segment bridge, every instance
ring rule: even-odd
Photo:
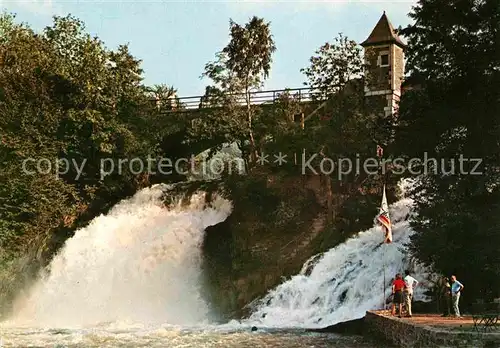
[[[320,93],[316,90],[310,87],[302,88],[257,91],[250,92],[250,105],[269,105],[275,103],[283,95],[287,94],[296,101],[300,103],[311,102],[319,99]],[[210,106],[205,104],[205,96],[200,95],[198,96],[178,97],[172,96],[165,101],[165,103],[161,100],[155,100],[157,106],[162,108],[162,111],[168,113],[189,111],[210,108]],[[236,101],[243,106],[247,104],[245,93],[238,93],[234,95]]]

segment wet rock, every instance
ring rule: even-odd
[[[339,298],[339,300],[341,303],[344,302],[345,299],[347,295],[348,291],[348,289],[344,290],[346,291],[343,291]]]
[[[308,329],[305,331],[312,332],[326,332],[330,333],[351,334],[362,334],[364,325],[364,317],[359,319],[353,320],[340,323],[323,328],[319,329]]]

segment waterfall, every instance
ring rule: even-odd
[[[410,258],[405,247],[414,231],[410,227],[408,219],[412,213],[412,199],[403,198],[390,206],[390,214],[393,226],[393,244],[380,244],[383,240],[383,232],[381,227],[377,225],[366,231],[362,232],[324,253],[314,256],[305,263],[300,273],[294,276],[271,291],[263,298],[252,304],[253,312],[245,322],[259,327],[282,328],[317,328],[363,317],[367,310],[382,309],[385,304],[385,299],[391,295],[391,281],[397,272],[402,273],[408,268],[413,271],[413,275],[420,283],[414,293],[414,300],[427,301],[426,291],[434,276],[430,271]]]
[[[76,231],[75,235],[69,239],[53,259],[48,270],[30,290],[27,296],[19,299],[12,324],[50,327],[89,326],[111,322],[140,323],[144,324],[166,323],[174,325],[194,325],[209,321],[208,308],[201,295],[200,282],[201,247],[205,228],[225,220],[232,210],[232,203],[220,197],[215,197],[207,208],[203,192],[193,195],[188,206],[175,205],[172,209],[165,206],[161,200],[169,187],[165,185],[156,185],[139,192],[116,205],[108,214],[97,217],[86,227]]]
[[[232,211],[232,202],[215,195],[210,204],[206,205],[204,192],[193,194],[188,205],[174,204],[171,208],[164,205],[163,200],[169,189],[167,185],[156,185],[141,191],[116,205],[109,213],[95,218],[87,227],[77,230],[53,259],[49,267],[27,294],[18,299],[14,317],[9,320],[9,325],[29,327],[92,327],[113,323],[151,324],[212,327],[208,304],[203,300],[201,284],[201,248],[205,228],[225,220]],[[373,228],[359,233],[345,242],[323,253],[314,256],[305,262],[301,272],[273,289],[263,298],[254,303],[252,314],[241,323],[231,322],[220,327],[240,327],[250,325],[272,328],[304,328],[323,327],[362,317],[367,310],[380,309],[390,293],[391,281],[395,274],[409,268],[421,283],[415,292],[415,300],[427,300],[425,293],[433,274],[410,258],[405,246],[413,232],[409,224],[413,201],[403,197],[389,207],[393,228],[393,244],[383,244],[383,231],[376,223]]]

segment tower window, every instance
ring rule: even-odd
[[[381,54],[380,57],[380,66],[383,67],[389,66],[389,55],[387,54]]]

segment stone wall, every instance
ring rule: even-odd
[[[460,332],[449,330],[438,329],[427,326],[415,325],[408,321],[397,318],[389,318],[377,312],[370,311],[366,313],[364,325],[365,325],[365,333],[367,336],[376,337],[380,339],[385,340],[402,348],[444,347],[500,347],[500,340],[496,337],[490,339],[473,332]]]
[[[394,66],[393,70],[394,78],[394,84],[393,89],[396,91],[400,92],[404,76],[404,53],[403,49],[398,46],[394,45]]]
[[[389,44],[384,46],[374,46],[365,48],[365,62],[369,67],[367,74],[367,84],[370,91],[392,90],[390,75],[391,67],[391,50]],[[380,64],[379,57],[381,53],[385,53],[389,54],[389,66],[381,67]]]

